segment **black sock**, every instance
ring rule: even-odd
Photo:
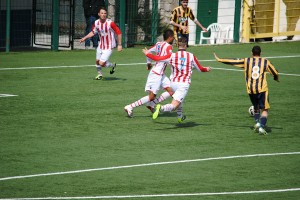
[[[265,126],[267,122],[267,117],[261,117],[260,120],[261,126],[264,127],[265,127]]]

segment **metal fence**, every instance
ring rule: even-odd
[[[19,47],[45,47],[52,48],[52,44],[54,40],[58,41],[58,46],[71,49],[85,48],[79,44],[79,38],[84,36],[86,26],[82,4],[82,0],[0,0],[0,49]],[[232,34],[234,29],[234,41],[248,42],[252,39],[274,37],[286,38],[295,35],[292,40],[299,39],[300,22],[299,24],[300,8],[300,0],[263,0],[259,1],[249,0],[189,0],[189,6],[192,7],[197,17],[206,28],[212,23],[218,23],[225,27],[233,26]],[[169,23],[172,9],[179,5],[180,0],[106,0],[106,5],[108,9],[108,16],[119,25],[122,31],[123,39],[123,46],[129,47],[141,44],[153,44],[158,40],[162,40],[161,34],[166,28],[170,28]],[[189,25],[190,29],[190,44],[199,44],[201,30],[192,21]],[[53,2],[57,2],[59,8],[54,10],[55,6]],[[54,34],[54,27],[58,29],[57,35]],[[237,6],[239,2],[242,6]],[[7,2],[11,5],[8,7]],[[53,21],[56,17],[57,21]]]
[[[50,48],[53,40],[53,1],[45,0],[30,0],[26,1],[20,0],[11,0],[10,12],[10,47],[34,47],[41,46]],[[113,19],[119,26],[121,18],[125,23],[123,32],[126,47],[130,47],[139,44],[153,44],[163,31],[164,29],[168,27],[168,23],[163,22],[165,19],[158,10],[158,7],[153,6],[158,4],[158,0],[106,0],[108,11],[108,17]],[[86,26],[82,4],[82,0],[58,0],[59,4],[59,28],[58,39],[59,47],[72,48],[70,49],[83,48],[78,43],[79,38],[84,36]],[[0,44],[0,48],[4,48],[6,40],[6,13],[7,9],[6,0],[0,0],[1,19]],[[178,5],[178,0],[168,0],[169,8],[171,4]],[[162,3],[159,7],[164,6]]]

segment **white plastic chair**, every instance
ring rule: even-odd
[[[225,33],[224,36],[223,40],[224,38],[224,43],[228,43],[233,42],[234,38],[233,37],[233,25],[231,25],[227,26],[224,30]]]
[[[219,42],[219,40],[222,29],[221,25],[217,23],[214,23],[210,24],[207,28],[207,30],[208,32],[201,31],[200,36],[200,44],[203,44],[204,39],[205,40],[211,44],[215,44]],[[204,36],[205,32],[207,34],[209,34],[210,31],[210,36],[206,37]]]

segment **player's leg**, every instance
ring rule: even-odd
[[[158,97],[157,97],[152,101],[151,101],[147,107],[148,108],[151,110],[153,109],[151,108],[154,108],[156,104],[158,104],[163,101],[171,97],[174,93],[174,92],[170,85],[171,84],[169,78],[164,75],[162,77],[161,85],[163,89],[164,87],[165,92],[164,92]]]
[[[163,105],[157,104],[155,111],[153,114],[153,119],[155,119],[157,118],[159,113],[162,112],[171,112],[177,109],[183,101],[185,97],[187,94],[189,88],[189,84],[177,83],[172,82],[171,85],[173,90],[175,91],[173,95],[173,99],[171,103],[169,104]]]
[[[96,51],[96,68],[98,75],[94,78],[97,80],[101,80],[103,76],[102,71],[102,66],[100,64],[100,59],[102,54],[102,50],[98,47]]]
[[[261,127],[259,129],[259,133],[261,134],[265,134],[265,135],[267,134],[266,129],[267,120],[268,114],[268,109],[270,108],[268,95],[268,91],[264,92],[259,94],[259,104],[262,111],[261,114],[260,121]]]
[[[182,103],[178,106],[177,111],[177,115],[178,123],[182,123],[186,118],[186,117],[183,113],[183,102],[180,102]]]
[[[189,47],[188,43],[189,41],[189,34],[182,34],[182,37],[185,37],[187,40],[187,47]]]
[[[109,60],[110,57],[112,53],[112,50],[110,49],[106,50],[102,50],[102,54],[100,60],[99,58],[101,67],[110,68],[111,68],[110,73],[111,74],[113,74],[115,71],[116,67],[116,63],[111,63]]]
[[[259,129],[261,125],[260,124],[260,110],[259,105],[258,94],[249,94],[249,97],[254,108],[254,113],[253,117],[255,122],[254,129],[255,132],[258,132],[258,128]]]
[[[142,105],[146,104],[155,99],[157,93],[160,87],[160,82],[159,84],[160,76],[150,72],[148,76],[145,88],[145,90],[148,94],[148,95],[143,97],[136,101],[130,104],[125,106],[124,109],[127,112],[128,116],[132,117],[133,115],[133,109]],[[128,114],[129,113],[131,114]]]
[[[176,46],[178,47],[178,34],[179,32],[174,31],[174,37]]]

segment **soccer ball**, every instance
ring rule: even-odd
[[[250,106],[248,110],[249,114],[252,116],[254,116],[254,106]]]

